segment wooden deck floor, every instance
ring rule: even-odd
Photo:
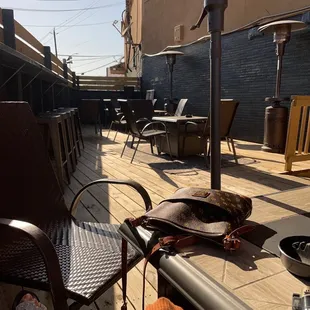
[[[185,162],[179,161],[171,162],[167,159],[151,155],[148,144],[141,144],[141,151],[137,152],[136,159],[130,165],[130,156],[132,152],[131,148],[126,148],[125,156],[120,159],[120,155],[126,135],[119,133],[114,143],[114,131],[108,140],[104,131],[102,138],[94,135],[93,127],[84,128],[85,148],[79,160],[76,171],[73,175],[71,183],[65,191],[65,201],[69,204],[82,186],[93,180],[101,178],[134,179],[143,185],[149,193],[154,206],[171,194],[179,187],[189,186],[210,187],[210,174],[199,159],[191,159]],[[283,174],[284,162],[283,155],[264,153],[260,151],[260,145],[242,141],[235,141],[240,164],[234,164],[226,144],[222,143],[222,151],[224,155],[222,174],[222,189],[246,195],[252,197],[278,193],[285,190],[295,189],[310,185],[310,176],[307,171],[303,173],[299,172],[298,176]],[[134,217],[144,214],[142,199],[132,190],[123,186],[110,185],[108,186],[96,186],[92,188],[83,196],[80,207],[75,215],[80,219],[88,221],[95,221],[115,223],[121,223],[126,217]],[[128,282],[129,309],[141,309],[142,265],[140,264],[129,273]],[[96,302],[100,309],[120,309],[121,303],[121,286],[119,282]],[[151,303],[157,298],[156,285],[156,273],[150,265],[147,272],[146,302]],[[310,162],[296,164],[293,169],[300,170],[310,169]],[[2,292],[9,299],[8,295],[13,296],[3,285]],[[98,309],[95,304],[82,309]]]

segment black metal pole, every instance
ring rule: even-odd
[[[278,43],[276,49],[276,53],[278,57],[277,62],[277,70],[276,81],[275,98],[280,98],[281,83],[282,73],[283,57],[285,49],[285,43]]]
[[[170,103],[172,103],[173,97],[173,65],[170,65],[169,63],[168,68],[169,66],[170,80]]]
[[[221,31],[224,30],[224,12],[228,4],[228,0],[206,0],[205,2],[206,8],[209,14],[209,32],[211,33],[210,50],[210,116],[211,132],[210,137],[211,159],[210,167],[211,171],[211,188],[221,190],[221,145],[220,126],[221,88],[221,58],[222,54],[221,35]]]
[[[228,0],[204,0],[204,6],[200,16],[196,24],[191,27],[191,31],[200,27],[203,20],[209,13],[209,32],[211,33],[210,52],[210,116],[211,132],[210,136],[211,160],[211,189],[221,189],[221,152],[220,122],[221,91],[221,57],[222,53],[221,40],[221,31],[224,30],[224,12],[228,5]]]
[[[211,159],[210,170],[211,168],[211,188],[221,190],[221,148],[220,125],[220,115],[221,93],[221,31],[216,31],[211,33],[210,52],[210,117],[211,133],[210,137]]]

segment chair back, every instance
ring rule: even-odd
[[[0,168],[2,180],[0,188],[1,205],[0,208],[0,217],[26,221],[38,225],[48,222],[53,219],[61,218],[68,215],[69,213],[64,202],[61,190],[48,156],[46,148],[39,125],[27,102],[0,102],[0,138],[2,147],[0,154]]]
[[[188,99],[181,99],[178,104],[177,108],[175,112],[175,116],[182,116],[182,114],[186,105],[188,101]]]
[[[106,101],[105,103],[108,109],[109,113],[110,121],[114,121],[118,120],[117,111],[116,113],[115,107],[112,101],[110,100],[111,101]]]
[[[292,96],[291,99],[292,99],[288,126],[286,143],[285,154],[285,171],[291,171],[293,162],[308,161],[310,158],[310,96]]]
[[[151,90],[147,90],[146,93],[146,98],[144,99],[150,100],[154,100],[155,94],[155,90],[153,89]]]
[[[120,104],[122,113],[124,114],[125,119],[127,123],[127,127],[130,133],[134,135],[140,135],[140,132],[137,126],[136,120],[137,122],[137,120],[132,108],[130,100],[126,100],[120,99],[122,100],[118,100]]]
[[[236,113],[239,103],[238,101],[231,99],[221,99],[221,116],[220,128],[220,132],[221,138],[228,136],[230,132]]]
[[[152,119],[154,115],[154,107],[152,101],[152,100],[137,99],[135,100],[129,100],[129,101],[134,112],[135,116],[137,120],[142,119],[146,119],[150,121],[152,121]]]

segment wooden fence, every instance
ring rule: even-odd
[[[136,88],[134,89],[139,91],[140,87],[140,79],[135,77],[116,77],[96,76],[77,76],[77,88],[81,90],[99,90],[97,91],[110,90],[117,91],[122,90],[127,86]]]
[[[12,10],[2,9],[0,7],[0,44],[3,43],[21,53],[34,61],[50,70],[54,73],[68,80],[68,86],[76,88],[79,90],[92,90],[96,91],[111,90],[115,91],[124,90],[124,87],[129,86],[133,87],[137,90],[140,90],[140,79],[133,77],[116,77],[94,76],[75,76],[75,73],[70,70],[65,62],[64,63],[51,52],[49,46],[44,46],[29,32],[19,23],[14,18],[14,14]]]
[[[13,11],[9,10],[4,10],[0,9],[0,42],[7,45],[26,56],[49,69],[56,74],[68,80],[68,85],[73,86],[73,79],[74,74],[67,66],[67,65],[57,58],[54,54],[50,52],[50,47],[44,46],[29,32],[19,23],[14,19],[13,15]],[[13,40],[9,40],[9,42],[5,42],[5,37],[4,32],[6,31],[11,37],[15,38]],[[3,14],[7,14],[4,19]]]
[[[310,160],[310,155],[309,151],[310,143],[310,96],[293,96],[292,99],[290,114],[287,137],[285,156],[285,171],[291,171],[293,162],[305,161]]]

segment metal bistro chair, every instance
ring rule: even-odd
[[[188,99],[181,99],[178,104],[178,106],[176,110],[174,115],[177,116],[182,116],[183,112],[188,101]]]
[[[132,135],[133,141],[136,136],[138,139],[137,145],[134,151],[133,155],[131,159],[131,164],[138,149],[141,139],[150,140],[152,154],[154,154],[153,149],[152,139],[158,137],[164,135],[166,136],[168,146],[171,159],[172,159],[171,147],[170,142],[169,135],[165,124],[161,122],[148,122],[141,130],[139,127],[139,122],[141,121],[145,121],[145,119],[141,120],[138,120],[134,111],[133,105],[134,105],[133,101],[130,100],[126,101],[120,101],[121,107],[127,122],[129,132],[122,151],[121,156],[122,157],[129,139],[129,136]],[[161,130],[153,125],[160,125],[164,128]]]
[[[231,99],[221,99],[221,116],[220,131],[220,135],[221,139],[225,139],[227,141],[228,149],[233,152],[234,158],[237,165],[238,161],[236,153],[234,141],[230,133],[231,128],[233,123],[239,103],[238,101]],[[203,149],[204,154],[205,158],[210,157],[210,147],[208,147],[209,142],[210,138],[210,122],[208,118],[208,121],[204,127],[203,130],[199,130],[195,131],[192,126],[195,126],[197,128],[198,124],[194,122],[188,121],[185,125],[185,132],[183,138],[183,149],[184,149],[187,138],[192,135],[199,135],[205,147]],[[207,150],[207,157],[206,154],[206,149]]]
[[[154,108],[151,100],[145,99],[133,99],[129,102],[131,102],[132,111],[133,111],[135,118],[137,121],[137,126],[139,130],[143,129],[145,125],[151,122],[154,115]],[[135,139],[134,135],[132,140],[131,147],[132,149],[133,147]],[[118,100],[119,105],[123,101],[127,102],[127,100],[121,99]],[[153,139],[150,139],[151,147],[153,144]],[[153,148],[151,148],[152,154],[153,152]],[[124,111],[121,112],[124,114]]]
[[[188,101],[188,99],[181,99],[178,104],[177,108],[174,114],[167,113],[166,115],[173,116],[171,115],[178,116],[182,116],[183,113],[186,105]]]
[[[151,209],[151,200],[145,189],[135,182],[103,179],[92,182],[81,189],[75,197],[69,211],[66,206],[56,178],[45,149],[43,139],[36,121],[28,104],[24,102],[1,102],[0,107],[0,135],[3,148],[0,154],[0,169],[5,182],[1,183],[0,230],[0,282],[23,286],[35,289],[50,291],[55,310],[79,309],[84,305],[89,305],[121,278],[121,253],[123,248],[121,238],[118,232],[118,225],[98,223],[84,222],[77,219],[72,215],[76,209],[83,193],[90,186],[101,183],[120,184],[128,185],[138,191],[143,199],[146,209]],[[129,253],[127,257],[128,269],[132,268],[142,257],[129,245]],[[75,300],[70,306],[66,305],[68,298]]]
[[[147,90],[146,93],[146,98],[144,99],[150,100],[154,100],[155,96],[155,90],[153,89],[149,90]]]
[[[112,101],[107,101],[106,104],[109,112],[109,116],[111,121],[111,123],[107,136],[108,139],[111,130],[112,130],[113,125],[116,125],[116,132],[113,141],[115,141],[117,135],[119,130],[118,126],[122,125],[126,125],[127,123],[123,115],[123,113],[117,112],[116,111]]]

